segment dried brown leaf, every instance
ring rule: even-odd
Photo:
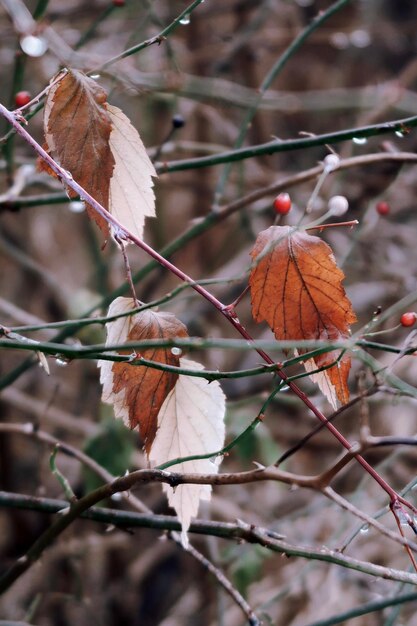
[[[113,404],[116,416],[122,418],[131,429],[138,427],[144,442],[145,449],[148,453],[157,432],[157,418],[159,411],[167,396],[174,386],[178,378],[177,374],[158,370],[154,368],[123,363],[114,363],[107,361],[100,361],[101,373],[100,377],[103,387],[103,401]],[[107,324],[107,345],[150,339],[169,339],[188,336],[185,326],[171,313],[158,313],[147,310],[128,317],[118,319]],[[169,348],[150,348],[141,351],[141,356],[145,359],[179,367],[179,356]],[[134,307],[133,300],[126,298],[117,298],[109,307],[109,316],[127,312]]]
[[[252,313],[256,322],[266,321],[273,331],[277,340],[309,340],[314,339],[334,342],[348,337],[350,333],[350,325],[356,321],[356,316],[342,284],[344,273],[337,266],[330,246],[317,237],[298,231],[294,232],[290,227],[272,226],[259,234],[251,254],[254,264],[250,277]],[[343,403],[349,398],[347,380],[350,367],[350,358],[343,354],[338,363],[321,373],[316,373],[312,377],[335,407],[336,397]],[[340,357],[340,351],[333,351],[316,357],[305,364],[308,371],[330,365]]]
[[[45,106],[44,126],[46,143],[50,154],[64,169],[70,172],[75,181],[107,209],[109,205],[109,187],[115,163],[109,142],[112,125],[106,107],[107,93],[94,80],[77,70],[69,70],[65,76],[50,89]],[[98,224],[106,237],[110,233],[106,221],[91,208],[87,206],[88,213]],[[40,164],[41,168],[49,172],[49,169]],[[69,195],[73,197],[73,192],[69,190]]]

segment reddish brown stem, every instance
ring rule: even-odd
[[[276,362],[265,352],[261,349],[257,348],[253,339],[235,315],[222,303],[203,287],[195,282],[188,275],[162,256],[150,246],[131,233],[83,188],[73,180],[70,174],[59,166],[52,158],[32,137],[19,123],[14,114],[0,103],[0,113],[14,128],[32,147],[66,185],[72,189],[112,226],[116,237],[129,240],[142,249],[159,263],[183,281],[187,283],[226,317],[242,337],[252,344],[257,352],[265,362],[272,365]],[[348,440],[337,430],[294,382],[290,381],[284,371],[280,369],[276,371],[280,377],[341,444],[345,449],[350,450],[352,446]],[[389,496],[391,506],[397,506],[401,503],[417,513],[417,509],[398,494],[369,464],[361,455],[356,454],[355,458]]]
[[[38,104],[43,96],[56,84],[61,81],[63,77],[67,74],[68,70],[64,69],[48,84],[48,86],[39,93],[26,104],[18,108],[14,112],[17,116],[18,114],[22,115],[23,112],[30,109],[33,105]]]
[[[352,220],[350,221],[341,222],[335,223],[331,223],[319,225],[310,228],[306,228],[306,231],[317,230],[321,231],[328,228],[341,227],[348,227],[352,228],[360,223],[359,222],[358,220]]]
[[[126,250],[126,247],[122,239],[118,237],[114,237],[116,241],[120,247],[123,256],[126,274],[126,278],[130,288],[132,296],[133,301],[135,302],[135,306],[139,307],[141,303],[139,301],[137,297],[135,288],[132,276],[130,265]]]
[[[228,311],[233,315],[231,316],[236,317],[236,313],[235,310],[237,306],[245,296],[249,289],[249,285],[247,285],[240,295],[231,303],[230,304],[225,306],[223,310]]]
[[[391,503],[390,508],[393,514],[397,524],[401,536],[405,539],[405,535],[402,527],[401,516],[406,516],[406,523],[414,528],[413,520],[409,519],[409,515],[402,510],[397,503]],[[404,544],[404,548],[408,555],[416,572],[417,572],[417,564],[414,556],[409,546]]]

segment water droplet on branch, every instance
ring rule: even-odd
[[[69,203],[69,208],[71,212],[76,213],[81,213],[85,211],[85,203],[81,201],[74,201]]]
[[[355,137],[352,139],[353,143],[354,143],[358,145],[363,145],[367,143],[367,138],[363,137]]]

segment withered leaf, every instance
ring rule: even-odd
[[[351,365],[351,358],[345,353],[341,355],[341,351],[333,350],[304,361],[304,365],[307,372],[315,372],[310,374],[310,379],[317,384],[322,393],[326,396],[333,408],[337,409],[337,399],[344,405],[349,399],[348,378]],[[320,372],[316,370],[321,368],[327,368]]]
[[[158,430],[149,454],[150,461],[157,465],[177,458],[198,455],[206,455],[221,449],[224,444],[225,429],[224,422],[226,404],[224,394],[218,381],[209,382],[203,378],[181,375],[176,384],[165,400],[158,415]],[[163,489],[167,495],[169,504],[175,509],[182,526],[182,544],[188,546],[187,532],[192,518],[198,514],[200,500],[211,500],[211,485],[179,485],[175,490],[163,483]],[[216,473],[221,459],[217,459],[219,463],[213,463],[212,459],[201,458],[175,464],[175,471],[183,473]],[[183,368],[202,371],[204,368],[200,363],[181,358],[180,363]]]
[[[121,110],[107,103],[107,93],[94,80],[77,70],[69,70],[63,78],[51,87],[46,101],[44,123],[46,148],[54,159],[83,187],[131,233],[142,239],[145,217],[155,216],[155,201],[152,178],[156,173],[138,133]],[[87,205],[88,213],[97,223],[107,238],[109,234],[109,227],[105,219]],[[42,162],[39,166],[51,174],[51,170]],[[74,193],[68,189],[70,197],[74,197]]]
[[[131,232],[141,239],[143,235],[145,217],[155,217],[155,200],[152,177],[157,175],[153,165],[148,156],[140,136],[127,117],[119,108],[107,104],[107,109],[112,125],[112,130],[110,136],[110,147],[115,161],[115,165],[112,177],[110,181],[109,198],[109,209],[113,216]]]
[[[157,418],[159,411],[167,396],[174,386],[178,378],[177,374],[158,370],[154,368],[123,363],[113,363],[109,361],[100,361],[99,365],[101,369],[100,379],[103,386],[102,400],[113,405],[116,417],[122,418],[131,429],[138,427],[148,454],[157,430]],[[158,313],[147,310],[127,317],[117,319],[107,324],[107,345],[150,339],[169,339],[188,336],[185,326],[171,313]],[[145,359],[175,366],[179,366],[179,356],[169,348],[149,348],[141,351],[141,356]],[[111,305],[108,312],[109,316],[117,315],[131,310],[135,305],[131,299],[118,297]]]
[[[277,340],[309,340],[314,339],[334,342],[347,338],[350,333],[350,325],[356,321],[356,316],[342,284],[344,273],[337,266],[330,246],[320,239],[303,232],[295,231],[289,227],[272,226],[259,234],[251,254],[254,264],[250,277],[252,313],[256,322],[266,321],[273,331]],[[312,377],[334,406],[337,398],[344,404],[348,398],[347,380],[350,367],[350,358],[343,354],[338,363],[321,373],[316,373]],[[330,365],[340,356],[340,351],[333,351],[316,357],[305,363],[307,371]]]
[[[109,205],[109,187],[115,163],[110,147],[109,140],[112,127],[110,117],[106,109],[107,93],[94,80],[77,70],[69,70],[65,76],[50,89],[45,106],[44,129],[47,148],[52,157],[66,170],[70,172],[74,180],[107,209]],[[106,221],[91,208],[87,206],[88,213],[98,224],[106,237],[110,233]],[[41,162],[40,167],[49,171]],[[74,196],[73,192],[69,191],[70,196]]]

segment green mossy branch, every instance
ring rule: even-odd
[[[413,128],[417,126],[417,116],[412,116],[407,118],[396,120],[334,132],[325,133],[317,136],[283,140],[277,139],[258,145],[227,151],[220,154],[156,164],[158,173],[167,173],[214,166],[226,163],[238,162],[246,159],[292,151],[304,150],[327,145],[331,145],[350,140],[390,134],[401,133],[406,134]]]

